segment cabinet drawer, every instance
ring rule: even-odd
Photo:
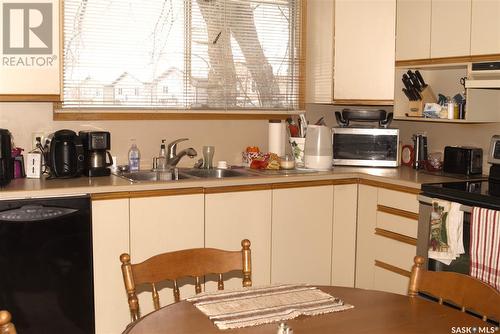
[[[383,268],[375,266],[374,271],[374,283],[373,287],[375,290],[379,290],[403,295],[407,294],[409,282],[409,277],[403,276],[399,274]]]
[[[399,191],[391,190],[387,189],[379,188],[378,193],[378,202],[377,204],[386,206],[415,213],[418,213],[418,204],[417,194],[412,194]]]
[[[375,259],[399,268],[410,271],[413,264],[413,260],[416,254],[416,246],[408,244],[408,243],[392,239],[389,237],[381,235],[374,235],[375,242],[375,246],[374,257]]]
[[[376,226],[382,229],[397,233],[411,237],[416,238],[417,236],[418,221],[413,219],[408,218],[398,215],[380,211],[381,207],[377,212]]]

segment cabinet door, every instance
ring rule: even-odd
[[[132,263],[138,263],[152,256],[165,252],[190,248],[204,247],[204,194],[193,194],[191,195],[182,195],[136,198],[130,198],[130,253]],[[139,298],[142,316],[152,311],[153,307],[150,290],[139,293]],[[165,305],[174,301],[171,285],[169,284],[159,292],[161,305]],[[195,294],[194,280],[186,280],[185,286],[181,288],[181,299]]]
[[[430,41],[431,19],[431,0],[397,0],[396,52],[396,60],[425,59],[430,57]]]
[[[29,101],[59,101],[60,87],[60,16],[60,1],[51,0],[42,2],[47,4],[27,3],[19,3],[19,1],[5,2],[0,9],[0,18],[2,16],[3,32],[0,36],[0,45],[2,45],[2,60],[0,64],[0,101],[3,95],[18,96],[18,100]],[[17,101],[10,98],[9,101]]]
[[[119,256],[125,252],[129,252],[129,199],[113,199],[111,200],[92,200],[92,223],[93,245],[94,293],[95,311],[95,319],[96,333],[121,333],[131,321],[121,270]]]
[[[472,14],[471,37],[471,55],[492,54],[500,54],[500,0],[472,0]]]
[[[431,58],[461,56],[466,56],[470,55],[471,19],[471,0],[432,0],[431,41]]]
[[[207,194],[205,198],[205,239],[206,247],[211,247],[232,250],[241,250],[241,239],[247,239],[251,241],[252,266],[252,282],[254,286],[270,284],[271,246],[271,190],[259,190],[255,191],[234,192],[213,194]],[[241,288],[242,284],[240,277],[225,281],[225,288]],[[216,284],[207,283],[206,290],[216,290]]]
[[[330,0],[307,0],[306,59],[306,103],[323,103],[330,104],[333,99],[333,63],[334,41],[334,1]]]
[[[336,1],[335,6],[335,42],[334,65],[334,101],[347,100],[373,100],[392,101],[394,96],[395,27],[396,5],[396,0],[352,0],[350,1]]]
[[[312,187],[281,189],[273,189],[272,212],[272,246],[271,279],[272,283],[304,283],[329,285],[331,274],[332,228],[333,206],[333,186],[316,186]]]
[[[358,288],[373,289],[374,269],[374,262],[375,258],[373,250],[375,237],[374,232],[376,224],[377,206],[377,188],[371,186],[359,185],[358,188],[358,213],[357,236],[356,270],[356,279],[355,286]]]
[[[334,186],[333,233],[332,262],[332,269],[331,284],[337,286],[354,287],[355,275],[356,251],[356,237],[357,215],[357,184],[339,185]]]

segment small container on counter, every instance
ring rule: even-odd
[[[217,164],[217,168],[220,169],[227,169],[228,167],[227,161],[220,160],[222,161],[218,161]]]
[[[287,155],[280,157],[280,168],[289,170],[290,169],[294,169],[295,167],[295,160],[294,156],[290,155],[287,154]]]

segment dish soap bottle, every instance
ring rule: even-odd
[[[140,163],[140,152],[136,144],[135,139],[131,139],[132,144],[128,152],[128,157],[129,171],[139,171]]]

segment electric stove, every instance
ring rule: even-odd
[[[422,195],[433,198],[437,198],[454,202],[457,202],[471,207],[475,206],[498,210],[500,210],[500,196],[491,180],[484,178],[484,179],[455,182],[451,182],[428,184],[421,185]]]

